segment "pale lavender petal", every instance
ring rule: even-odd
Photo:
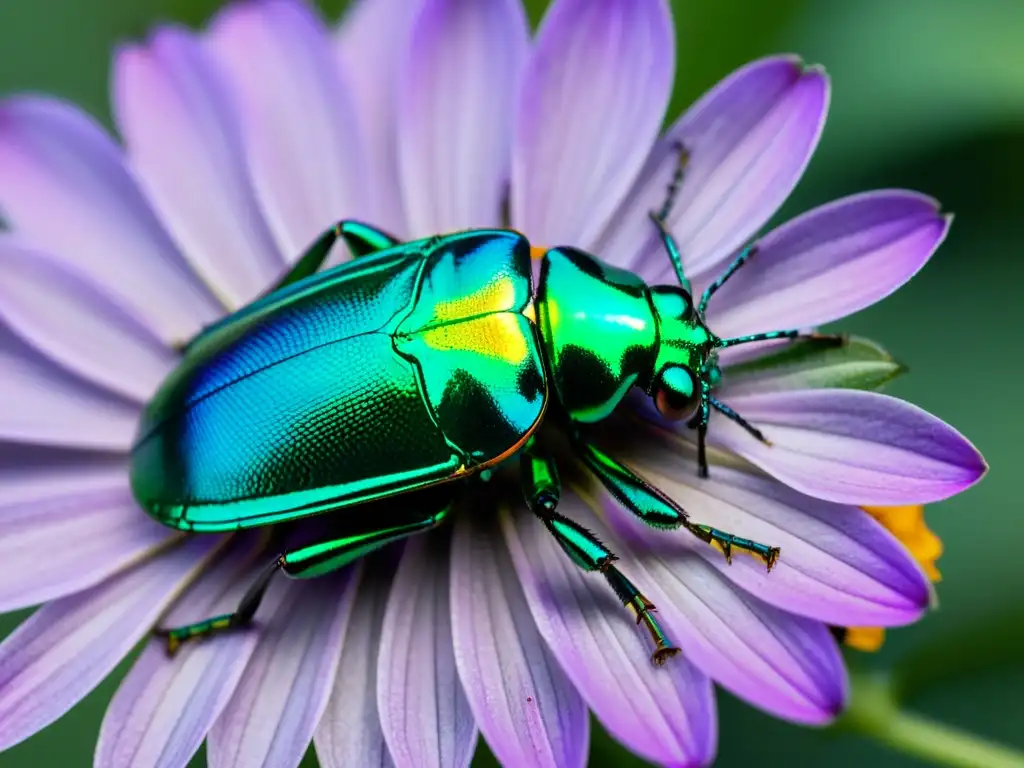
[[[133,564],[142,561],[182,534],[157,523],[138,507],[131,496],[125,475],[117,487],[59,495],[43,500],[0,506],[0,559],[6,566],[0,573],[0,613],[43,603],[92,586]]]
[[[229,633],[203,642],[184,644],[174,658],[168,657],[163,639],[152,637],[121,684],[108,708],[100,731],[94,762],[95,768],[118,768],[130,765],[176,768],[185,765],[198,749],[211,726],[237,686],[259,639],[259,631]],[[160,623],[165,626],[174,627],[233,611],[247,588],[265,564],[254,560],[254,536],[231,543],[229,550],[177,602],[174,608]],[[283,593],[272,587],[257,617],[262,619],[267,609],[273,610]]]
[[[364,565],[351,612],[341,643],[340,657],[333,687],[326,709],[314,734],[314,742],[318,759],[323,768],[348,768],[352,766],[372,766],[382,768],[392,768],[395,764],[390,755],[381,728],[377,705],[377,671],[381,632],[389,593],[390,581],[379,569]]]
[[[452,626],[456,663],[472,711],[491,751],[503,765],[529,765],[568,768],[586,765],[589,742],[589,720],[587,707],[552,655],[536,627],[496,521],[481,515],[468,515],[457,522],[452,544],[451,567],[451,596]]]
[[[19,444],[0,441],[0,515],[6,507],[32,502],[44,502],[62,496],[115,489],[123,486],[128,474],[127,457],[111,454]]]
[[[846,696],[846,672],[837,646],[825,624],[796,616],[766,604],[735,585],[694,552],[684,550],[668,556],[650,552],[647,546],[634,547],[616,541],[602,522],[587,510],[578,510],[574,517],[620,555],[623,570],[628,568],[635,583],[659,608],[658,615],[687,659],[734,694],[778,716],[798,722],[817,724],[829,721],[842,709]]]
[[[283,271],[283,262],[259,208],[246,168],[240,126],[226,87],[199,44],[189,33],[172,27],[157,31],[147,46],[122,47],[115,61],[112,88],[115,116],[126,143],[131,164],[191,263],[203,274],[220,297],[231,307],[243,304],[265,289]]]
[[[528,25],[520,0],[486,0],[468,3],[461,0],[426,0],[417,14],[411,32],[408,52],[398,73],[398,144],[402,186],[411,235],[423,236],[473,227],[500,226],[500,211],[508,180],[512,134],[519,83],[528,48]]]
[[[841,503],[879,506],[928,503],[948,498],[975,484],[988,469],[981,455],[962,435],[947,424],[912,404],[874,392],[838,390],[799,390],[732,397],[726,402],[764,432],[771,445],[753,439],[747,432],[728,419],[713,416],[708,438],[749,460],[793,488],[816,497]]]
[[[173,351],[142,322],[135,312],[121,305],[120,301],[95,286],[77,270],[57,259],[9,238],[0,238],[0,315],[12,329],[49,357],[75,373],[114,392],[144,404],[178,361]]]
[[[606,517],[620,535],[639,541],[642,548],[666,559],[695,550],[742,588],[771,605],[830,624],[846,626],[888,626],[905,624],[918,619],[929,605],[931,594],[928,579],[908,551],[883,527],[860,508],[818,500],[795,491],[775,480],[715,464],[708,479],[695,476],[695,452],[673,439],[654,431],[644,435],[643,447],[630,457],[619,457],[690,513],[694,521],[781,549],[781,558],[769,574],[762,560],[737,555],[730,566],[720,553],[684,531],[658,531],[639,522],[604,493],[600,498]]]
[[[136,428],[139,405],[101,389],[67,372],[32,348],[0,323],[0,440],[113,451],[127,451]]]
[[[396,766],[468,766],[475,749],[478,733],[456,669],[452,640],[447,530],[434,534],[418,536],[406,545],[389,597],[379,643],[377,700],[382,730]]]
[[[503,530],[535,623],[562,668],[607,730],[636,754],[655,762],[674,765],[709,765],[716,749],[717,725],[713,693],[709,679],[682,655],[658,669],[649,662],[652,646],[600,574],[586,574],[573,564],[538,519],[522,514],[502,519]],[[566,494],[559,510],[572,517],[588,514],[577,497]],[[622,568],[627,576],[634,576],[627,561]]]
[[[187,542],[167,554],[84,592],[44,605],[0,644],[0,749],[5,749],[29,737],[64,714],[97,685],[121,661],[152,626],[186,581],[202,567],[216,539],[202,536]]]
[[[895,291],[921,269],[945,237],[951,219],[939,212],[937,201],[920,194],[898,190],[873,192],[844,198],[811,211],[769,233],[757,243],[757,254],[716,294],[709,305],[708,320],[715,333],[724,338],[782,329],[818,326],[849,315],[876,302]]]
[[[340,656],[340,645],[350,614],[356,581],[346,572],[326,576],[312,582],[279,582],[284,595],[276,605],[262,612],[261,623],[265,626],[258,646],[233,697],[210,731],[208,739],[208,764],[215,768],[219,766],[285,768],[298,765],[307,750],[333,687]]]
[[[845,707],[848,691],[846,671],[837,644],[825,624],[780,610],[755,598],[695,553],[684,553],[668,558],[646,557],[636,567],[636,578],[649,585],[648,595],[659,607],[659,615],[690,661],[732,693],[773,715],[801,723],[818,725],[830,722]]]
[[[106,287],[148,323],[165,340],[184,340],[220,315],[224,309],[193,274],[126,169],[120,150],[94,121],[69,104],[35,97],[20,97],[0,104],[0,209],[10,225],[20,235],[85,274],[94,284]]]
[[[226,74],[239,104],[241,123],[254,187],[270,226],[286,260],[297,259],[322,231],[343,217],[371,221],[377,220],[368,189],[375,185],[364,157],[364,143],[355,110],[338,72],[326,29],[319,18],[303,3],[292,0],[267,0],[229,5],[212,23],[207,43]]]
[[[411,0],[356,0],[345,17],[336,40],[336,59],[344,82],[348,85],[365,142],[369,177],[375,180],[371,188],[378,214],[375,224],[401,238],[408,234],[399,179],[397,141],[397,89],[398,73],[402,58],[398,53],[407,50],[407,40],[414,17]]]
[[[660,209],[679,163],[675,143],[681,141],[690,153],[683,184],[667,223],[680,245],[687,274],[692,278],[713,270],[761,229],[794,188],[816,147],[828,108],[829,82],[823,70],[805,67],[796,57],[782,56],[756,61],[734,72],[700,99],[673,126],[653,149],[627,202],[616,214],[612,225],[596,252],[609,262],[639,270],[650,282],[675,283],[674,271],[648,217],[649,211]]]
[[[660,129],[674,75],[675,34],[669,10],[664,0],[555,0],[545,17],[521,87],[513,148],[511,211],[513,225],[539,244],[551,246],[566,244],[586,248],[593,244],[632,185]]]

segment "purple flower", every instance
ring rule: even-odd
[[[297,0],[265,0],[230,5],[201,35],[170,27],[118,52],[113,73],[114,110],[124,150],[76,108],[51,98],[19,97],[0,104],[0,206],[12,229],[0,239],[0,532],[0,611],[44,605],[0,646],[0,749],[29,737],[73,707],[162,619],[171,626],[233,609],[265,557],[256,536],[186,538],[155,523],[135,505],[128,488],[126,458],[140,409],[176,363],[172,346],[263,291],[323,228],[340,217],[361,218],[408,237],[501,223],[501,202],[509,196],[512,225],[540,245],[572,244],[658,283],[675,280],[646,213],[662,200],[678,159],[672,145],[681,140],[692,155],[670,225],[698,291],[758,232],[795,186],[818,141],[830,94],[825,72],[784,56],[754,62],[720,83],[658,138],[674,72],[673,30],[666,0],[556,0],[532,42],[519,0],[364,0],[333,38]],[[582,766],[588,751],[588,708],[627,748],[661,765],[707,765],[716,753],[714,682],[774,715],[807,724],[826,724],[844,707],[845,667],[827,626],[894,626],[916,621],[930,604],[929,580],[908,552],[859,505],[917,504],[946,498],[977,482],[986,468],[978,452],[952,428],[910,404],[874,392],[800,388],[800,379],[760,376],[755,388],[729,384],[728,365],[742,358],[730,348],[722,398],[771,435],[766,447],[725,418],[711,418],[712,478],[696,478],[690,430],[668,426],[641,407],[626,461],[705,523],[781,547],[784,556],[772,572],[744,557],[731,565],[689,536],[640,527],[607,496],[567,493],[559,510],[598,532],[620,556],[620,567],[648,592],[683,653],[661,668],[651,667],[646,640],[602,580],[577,570],[536,518],[509,511],[510,498],[352,569],[308,582],[276,580],[258,616],[260,628],[186,646],[173,660],[151,639],[113,699],[99,735],[96,766],[182,766],[207,738],[211,765],[291,767],[313,741],[323,765],[467,765],[480,732],[505,765]],[[898,190],[853,196],[813,211],[760,238],[758,255],[715,296],[707,322],[720,337],[820,325],[874,303],[922,268],[950,223],[930,198]]]

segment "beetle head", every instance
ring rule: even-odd
[[[689,292],[678,285],[653,286],[650,290],[658,331],[657,349],[648,391],[660,413],[670,420],[680,420],[692,417],[710,388],[710,378],[717,365],[714,349],[716,338],[708,329]]]

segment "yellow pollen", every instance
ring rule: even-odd
[[[843,641],[845,645],[856,650],[864,652],[876,652],[883,646],[885,635],[885,630],[879,627],[856,627],[848,629]]]
[[[922,568],[931,581],[936,582],[941,580],[941,575],[935,564],[943,551],[943,544],[937,535],[927,527],[924,517],[924,507],[920,505],[893,507],[864,507],[865,511],[873,517],[895,536],[906,548]],[[881,627],[852,627],[847,629],[843,641],[845,645],[866,652],[876,652],[883,645],[885,632]]]
[[[531,259],[536,260],[541,260],[545,255],[549,249],[546,247],[534,246],[530,246],[530,255]]]

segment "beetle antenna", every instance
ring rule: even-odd
[[[710,399],[711,407],[740,426],[752,436],[759,441],[767,445],[771,445],[771,443],[764,435],[761,430],[755,427],[743,417],[733,409],[713,396]]]
[[[672,151],[677,152],[677,165],[667,189],[667,193],[662,205],[657,211],[651,210],[648,215],[657,228],[661,240],[667,252],[680,286],[692,295],[692,287],[684,271],[680,250],[673,236],[667,230],[666,222],[676,202],[690,157],[690,153],[683,143],[677,140],[672,144]]]
[[[666,229],[663,219],[652,210],[649,214],[650,219],[654,223],[671,262],[680,286],[684,288],[687,292],[692,294],[692,286],[685,274],[678,245],[672,235]]]
[[[788,330],[784,331],[775,331],[717,340],[715,347],[721,349],[749,343],[782,339],[804,340],[821,344],[825,346],[842,346],[847,343],[847,336],[839,334],[822,334],[814,332],[809,333],[796,330]]]
[[[742,250],[721,275],[704,290],[699,303],[699,312],[703,315],[712,296],[757,252],[757,245],[749,245]]]

